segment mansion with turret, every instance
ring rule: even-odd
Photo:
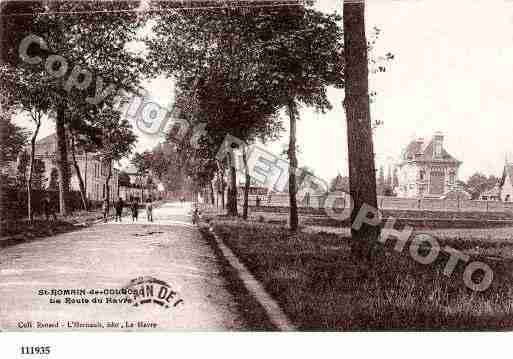
[[[448,153],[444,146],[444,137],[442,133],[438,132],[433,135],[432,139],[427,141],[422,138],[410,142],[401,154],[401,161],[398,165],[398,185],[395,191],[399,197],[412,198],[421,198],[425,197],[436,198],[443,198],[453,191],[458,191],[458,170],[462,162],[458,160]]]

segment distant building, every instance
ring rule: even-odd
[[[99,158],[96,154],[92,153],[81,152],[76,154],[77,161],[86,191],[86,196],[89,200],[100,201],[106,196],[106,181],[108,173],[108,168]],[[57,171],[56,153],[57,151],[57,138],[56,134],[52,134],[36,142],[35,153],[35,158],[40,160],[44,163],[45,171],[45,177],[48,179],[47,186],[51,186],[52,180],[56,175]],[[110,192],[110,200],[115,200],[118,195],[118,179],[119,171],[113,167],[111,177],[109,182]],[[80,191],[78,176],[75,171],[70,151],[68,151],[71,177],[70,180],[70,190]]]
[[[119,196],[128,201],[132,199],[143,200],[143,201],[151,196],[154,199],[165,196],[165,186],[160,182],[156,180],[155,176],[153,176],[151,172],[143,174],[139,173],[133,165],[129,165],[122,170],[128,175],[130,183],[119,187]]]
[[[459,189],[457,184],[458,178],[458,169],[462,162],[456,159],[448,153],[444,147],[444,137],[442,133],[437,132],[430,141],[424,141],[424,139],[420,138],[411,142],[402,153],[401,161],[398,166],[398,187],[396,191],[399,197],[414,198],[430,197],[433,198],[442,198],[448,193]]]
[[[493,201],[500,201],[501,199],[501,189],[499,184],[498,184],[491,189],[484,191],[480,196],[480,200]]]
[[[499,184],[500,188],[500,199],[505,202],[513,201],[513,163],[506,163],[503,170],[503,174]]]

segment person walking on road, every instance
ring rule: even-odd
[[[115,212],[116,210],[115,220],[117,222],[118,218],[120,223],[122,222],[122,214],[124,206],[123,198],[119,197],[118,200],[115,205]]]
[[[130,205],[130,209],[132,214],[132,222],[137,221],[138,217],[138,203],[136,199],[133,199]]]
[[[146,201],[146,209],[147,219],[149,222],[153,222],[152,211],[153,209],[152,198],[150,195]]]
[[[46,218],[46,221],[48,221],[50,216],[52,216],[55,222],[57,220],[56,215],[49,197],[47,196],[45,196],[42,202],[42,206],[43,212]]]
[[[107,198],[104,198],[102,205],[103,216],[104,222],[107,222],[108,213],[109,209],[109,202]]]
[[[192,224],[196,224],[199,223],[200,217],[201,212],[199,210],[197,205],[196,203],[192,214]]]

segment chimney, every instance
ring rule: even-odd
[[[417,141],[420,151],[423,151],[424,147],[424,138],[420,137],[417,140]]]
[[[442,153],[443,146],[443,142],[444,136],[442,132],[438,131],[434,134],[433,138],[434,150],[434,156],[437,157],[441,157]]]

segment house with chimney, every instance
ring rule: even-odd
[[[426,197],[435,198],[443,198],[452,193],[459,191],[458,184],[458,171],[462,162],[458,160],[448,153],[444,145],[444,135],[440,132],[436,132],[428,142],[422,138],[411,141],[402,152],[401,161],[398,165],[398,184],[396,191],[399,197],[412,198],[422,198]]]

